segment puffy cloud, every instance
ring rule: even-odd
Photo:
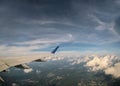
[[[79,56],[72,58],[72,57],[67,59],[70,59],[67,61],[69,61],[71,65],[79,64],[83,62],[84,62],[84,63],[89,61],[91,58],[88,56],[80,56],[78,57]]]
[[[36,74],[39,74],[43,71],[38,70],[36,70]]]
[[[71,59],[71,65],[79,64],[83,61],[80,59],[76,59],[78,60],[73,59],[72,61]]]
[[[84,62],[86,64],[82,66],[87,67],[89,72],[92,71],[96,72],[100,70],[102,70],[102,71],[106,73],[104,74],[110,74],[114,76],[115,77],[120,77],[120,69],[119,71],[120,63],[120,58],[118,56],[112,55],[101,55],[103,56],[99,55],[88,55],[84,56],[86,55],[81,55],[80,53],[77,55],[76,56],[77,52],[73,54],[73,52],[69,57],[69,54],[65,54],[59,55],[59,54],[54,57],[50,57],[49,60],[63,60],[63,59],[68,61],[70,64],[71,65],[79,64]],[[55,75],[51,73],[47,75],[54,76],[52,75]],[[61,53],[63,53],[62,51]],[[60,67],[59,69],[61,69]]]
[[[12,83],[12,86],[20,86],[16,83]]]
[[[89,68],[89,71],[95,71],[96,72],[100,70],[104,71],[106,75],[107,74],[112,75],[116,78],[120,77],[120,69],[119,71],[120,65],[120,58],[116,56],[112,55],[107,55],[103,56],[94,56],[90,59],[87,61],[86,60],[86,64],[84,66]]]
[[[116,63],[116,61],[120,60],[115,56],[113,55],[114,56],[110,55],[105,55],[107,56],[94,56],[94,58],[88,61],[85,66],[90,67],[92,71],[104,70],[104,69],[108,68]]]
[[[56,76],[54,75],[56,74],[50,73],[46,76],[49,78]]]
[[[33,70],[31,69],[24,69],[24,72],[27,73],[31,72]]]
[[[81,55],[81,54],[77,52],[75,53],[71,53],[69,56],[69,53],[66,53],[66,54],[63,52],[59,53],[61,52],[58,53],[55,55],[49,57],[43,58],[44,60],[51,61],[62,60],[66,60],[70,65],[74,65],[78,64],[85,63],[83,66],[88,68],[89,73],[90,71],[94,71],[96,72],[100,70],[102,70],[102,71],[106,73],[104,74],[110,74],[114,76],[115,77],[120,77],[120,73],[119,69],[120,65],[120,58],[118,56],[112,55]],[[56,75],[50,72],[47,76],[48,78],[56,76]],[[42,71],[36,70],[36,73],[40,73]],[[38,57],[39,55],[39,54],[38,55],[34,55],[31,57]],[[61,69],[63,68],[58,68]],[[61,77],[60,79],[62,79]],[[59,80],[59,77],[58,78]]]
[[[77,86],[81,86],[83,85],[79,82]]]
[[[120,77],[120,63],[116,63],[115,65],[104,70],[106,74],[108,74],[112,75],[117,78]]]
[[[106,73],[104,74],[110,74],[114,76],[115,77],[120,77],[120,73],[119,69],[120,65],[120,58],[118,56],[112,55],[101,55],[103,56],[99,55],[88,55],[84,56],[86,55],[81,55],[80,53],[77,55],[76,56],[77,52],[73,54],[73,52],[69,57],[69,54],[62,54],[62,56],[59,56],[58,54],[58,58],[63,58],[61,59],[55,59],[57,60],[61,60],[66,59],[70,64],[71,65],[79,64],[83,62],[86,64],[82,66],[87,67],[89,72],[92,71],[96,72],[100,70],[102,70],[102,71]]]
[[[56,76],[55,80],[56,78],[56,80],[60,80],[64,78],[60,76]]]

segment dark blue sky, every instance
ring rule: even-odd
[[[4,56],[12,56],[13,54],[18,55],[34,53],[46,50],[49,50],[57,45],[61,45],[61,47],[60,51],[73,51],[101,53],[105,52],[106,53],[115,53],[119,54],[120,50],[119,48],[120,46],[120,1],[118,0],[0,0],[0,53],[1,57]]]

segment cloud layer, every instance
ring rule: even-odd
[[[21,0],[10,0],[12,1],[6,0],[1,0],[0,3],[0,38],[1,38],[0,42],[0,46],[11,47],[22,48],[26,49],[26,46],[34,47],[28,50],[29,51],[34,50],[36,46],[40,49],[43,49],[43,46],[51,47],[53,44],[68,43],[82,43],[98,45],[113,44],[117,42],[120,42],[120,34],[119,27],[120,25],[119,20],[120,7],[118,2],[120,1],[116,0],[103,0],[99,1],[93,0],[63,0],[57,1],[59,0],[50,0],[52,1],[46,0]],[[23,52],[24,54],[24,49]]]
[[[87,68],[88,68],[88,72],[95,72],[102,71],[106,74],[108,75],[112,75],[116,78],[120,77],[120,73],[119,69],[120,65],[120,60],[119,56],[111,55],[84,55],[78,54],[80,55],[73,54],[75,55],[71,54],[73,55],[68,54],[64,55],[66,54],[63,55],[59,54],[55,57],[50,57],[45,59],[48,60],[53,60],[51,61],[61,60],[66,60],[68,61],[70,65],[74,65],[78,64],[85,63],[83,66]]]

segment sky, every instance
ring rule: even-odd
[[[60,52],[70,52],[91,53],[98,53],[102,54],[104,53],[115,54],[119,54],[120,50],[120,0],[0,0],[0,57],[11,56],[15,56],[32,54],[42,52],[51,51],[55,46],[60,45],[59,53]]]

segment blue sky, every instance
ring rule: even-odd
[[[38,53],[42,51],[48,51],[54,48],[55,46],[60,45],[61,47],[59,51],[73,51],[88,52],[101,53],[105,52],[106,53],[119,54],[120,50],[119,48],[120,46],[120,1],[118,0],[0,0],[0,53],[0,57],[5,56],[21,55],[34,53]]]

